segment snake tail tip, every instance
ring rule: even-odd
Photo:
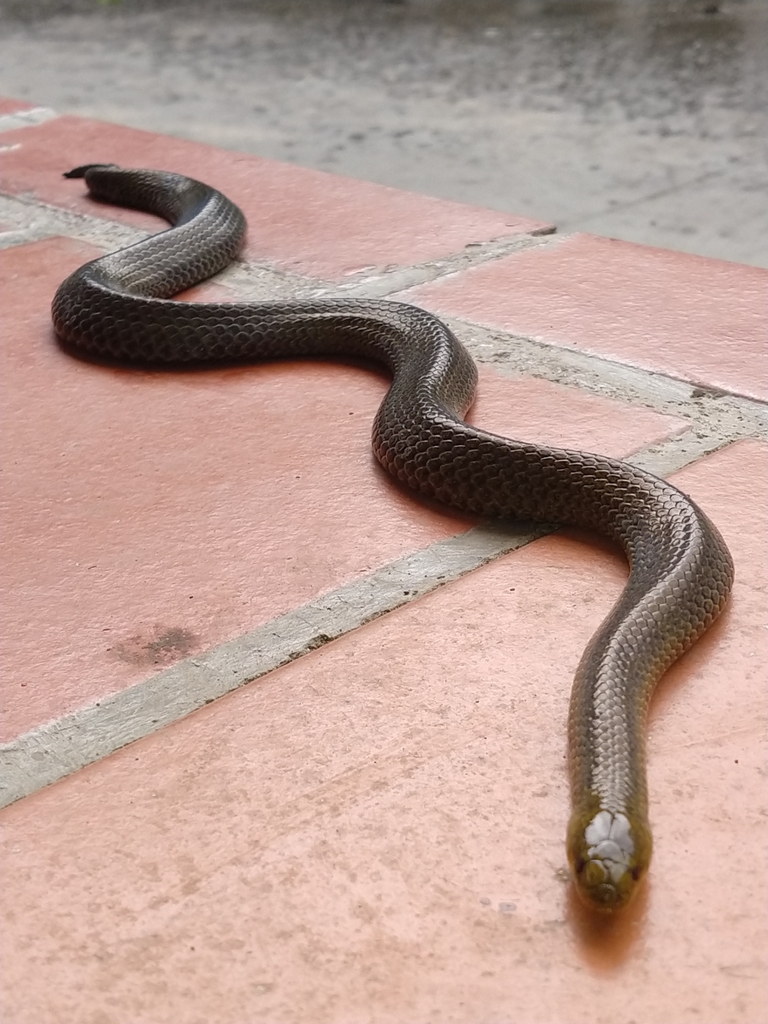
[[[78,179],[85,178],[88,171],[95,168],[112,168],[118,166],[110,163],[92,163],[90,164],[82,165],[63,173],[63,177],[69,179]]]

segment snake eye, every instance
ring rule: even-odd
[[[634,881],[638,881],[641,876],[641,868],[636,865],[631,870],[631,875]]]

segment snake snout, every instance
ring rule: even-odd
[[[569,859],[577,891],[586,904],[594,909],[611,912],[627,905],[634,895],[649,863],[651,850],[650,831],[641,820],[632,821],[626,814],[602,810],[585,820],[584,814],[574,813],[569,828],[567,845]]]

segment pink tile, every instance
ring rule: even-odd
[[[556,245],[525,251],[407,292],[403,297],[443,314],[526,335],[553,344],[578,349],[710,387],[719,388],[762,399],[768,398],[768,361],[764,358],[768,336],[768,271],[584,234],[562,238]]]
[[[3,812],[3,873],[13,881],[4,901],[4,1019],[20,1024],[54,1021],[237,1024],[251,1020],[328,1022],[523,1021],[527,1024],[660,1024],[765,1024],[766,877],[765,700],[766,456],[766,445],[742,442],[680,473],[678,479],[722,527],[736,559],[737,579],[731,610],[666,678],[653,708],[649,755],[656,851],[647,893],[618,921],[594,923],[568,893],[562,838],[567,809],[563,737],[570,679],[583,645],[623,584],[626,569],[615,551],[574,534],[546,538],[363,628]]]
[[[78,362],[58,350],[51,333],[49,305],[58,281],[96,251],[84,244],[58,238],[4,251],[0,256],[4,286],[3,407],[8,506],[5,565],[12,598],[6,616],[7,645],[3,725],[6,738],[144,679],[184,657],[234,637],[406,553],[466,528],[469,520],[423,506],[393,486],[373,462],[369,428],[387,383],[382,376],[343,365],[277,364],[185,374],[110,369]],[[486,371],[473,418],[493,431],[622,455],[683,429],[680,421],[543,382],[506,380]]]
[[[469,422],[503,436],[525,441],[594,452],[616,458],[625,458],[643,448],[684,432],[690,427],[688,421],[676,417],[658,414],[649,409],[635,406],[630,407],[618,401],[599,399],[588,393],[539,379],[516,376],[503,378],[490,368],[482,366],[479,370],[478,396],[467,418]]]
[[[202,180],[222,190],[245,211],[251,228],[246,252],[250,259],[270,262],[294,272],[333,281],[367,268],[407,265],[442,257],[464,249],[465,245],[546,228],[546,224],[523,217],[457,204],[161,135],[74,117],[64,117],[13,135],[18,148],[2,155],[0,166],[0,188],[13,194],[23,194],[60,206],[150,228],[158,225],[157,218],[98,205],[87,199],[83,182],[63,180],[62,173],[79,164],[100,161],[177,171]]]
[[[24,101],[9,97],[4,97],[0,96],[0,115],[10,114],[26,110],[32,109],[34,105]]]

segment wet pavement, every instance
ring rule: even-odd
[[[554,222],[561,231],[581,230],[747,263],[768,265],[768,161],[765,154],[768,50],[768,7],[760,0],[657,0],[475,0],[470,4],[440,0],[288,0],[254,3],[45,2],[6,1],[0,5],[0,92],[64,111],[99,118]],[[110,153],[82,153],[83,161],[109,159]]]

